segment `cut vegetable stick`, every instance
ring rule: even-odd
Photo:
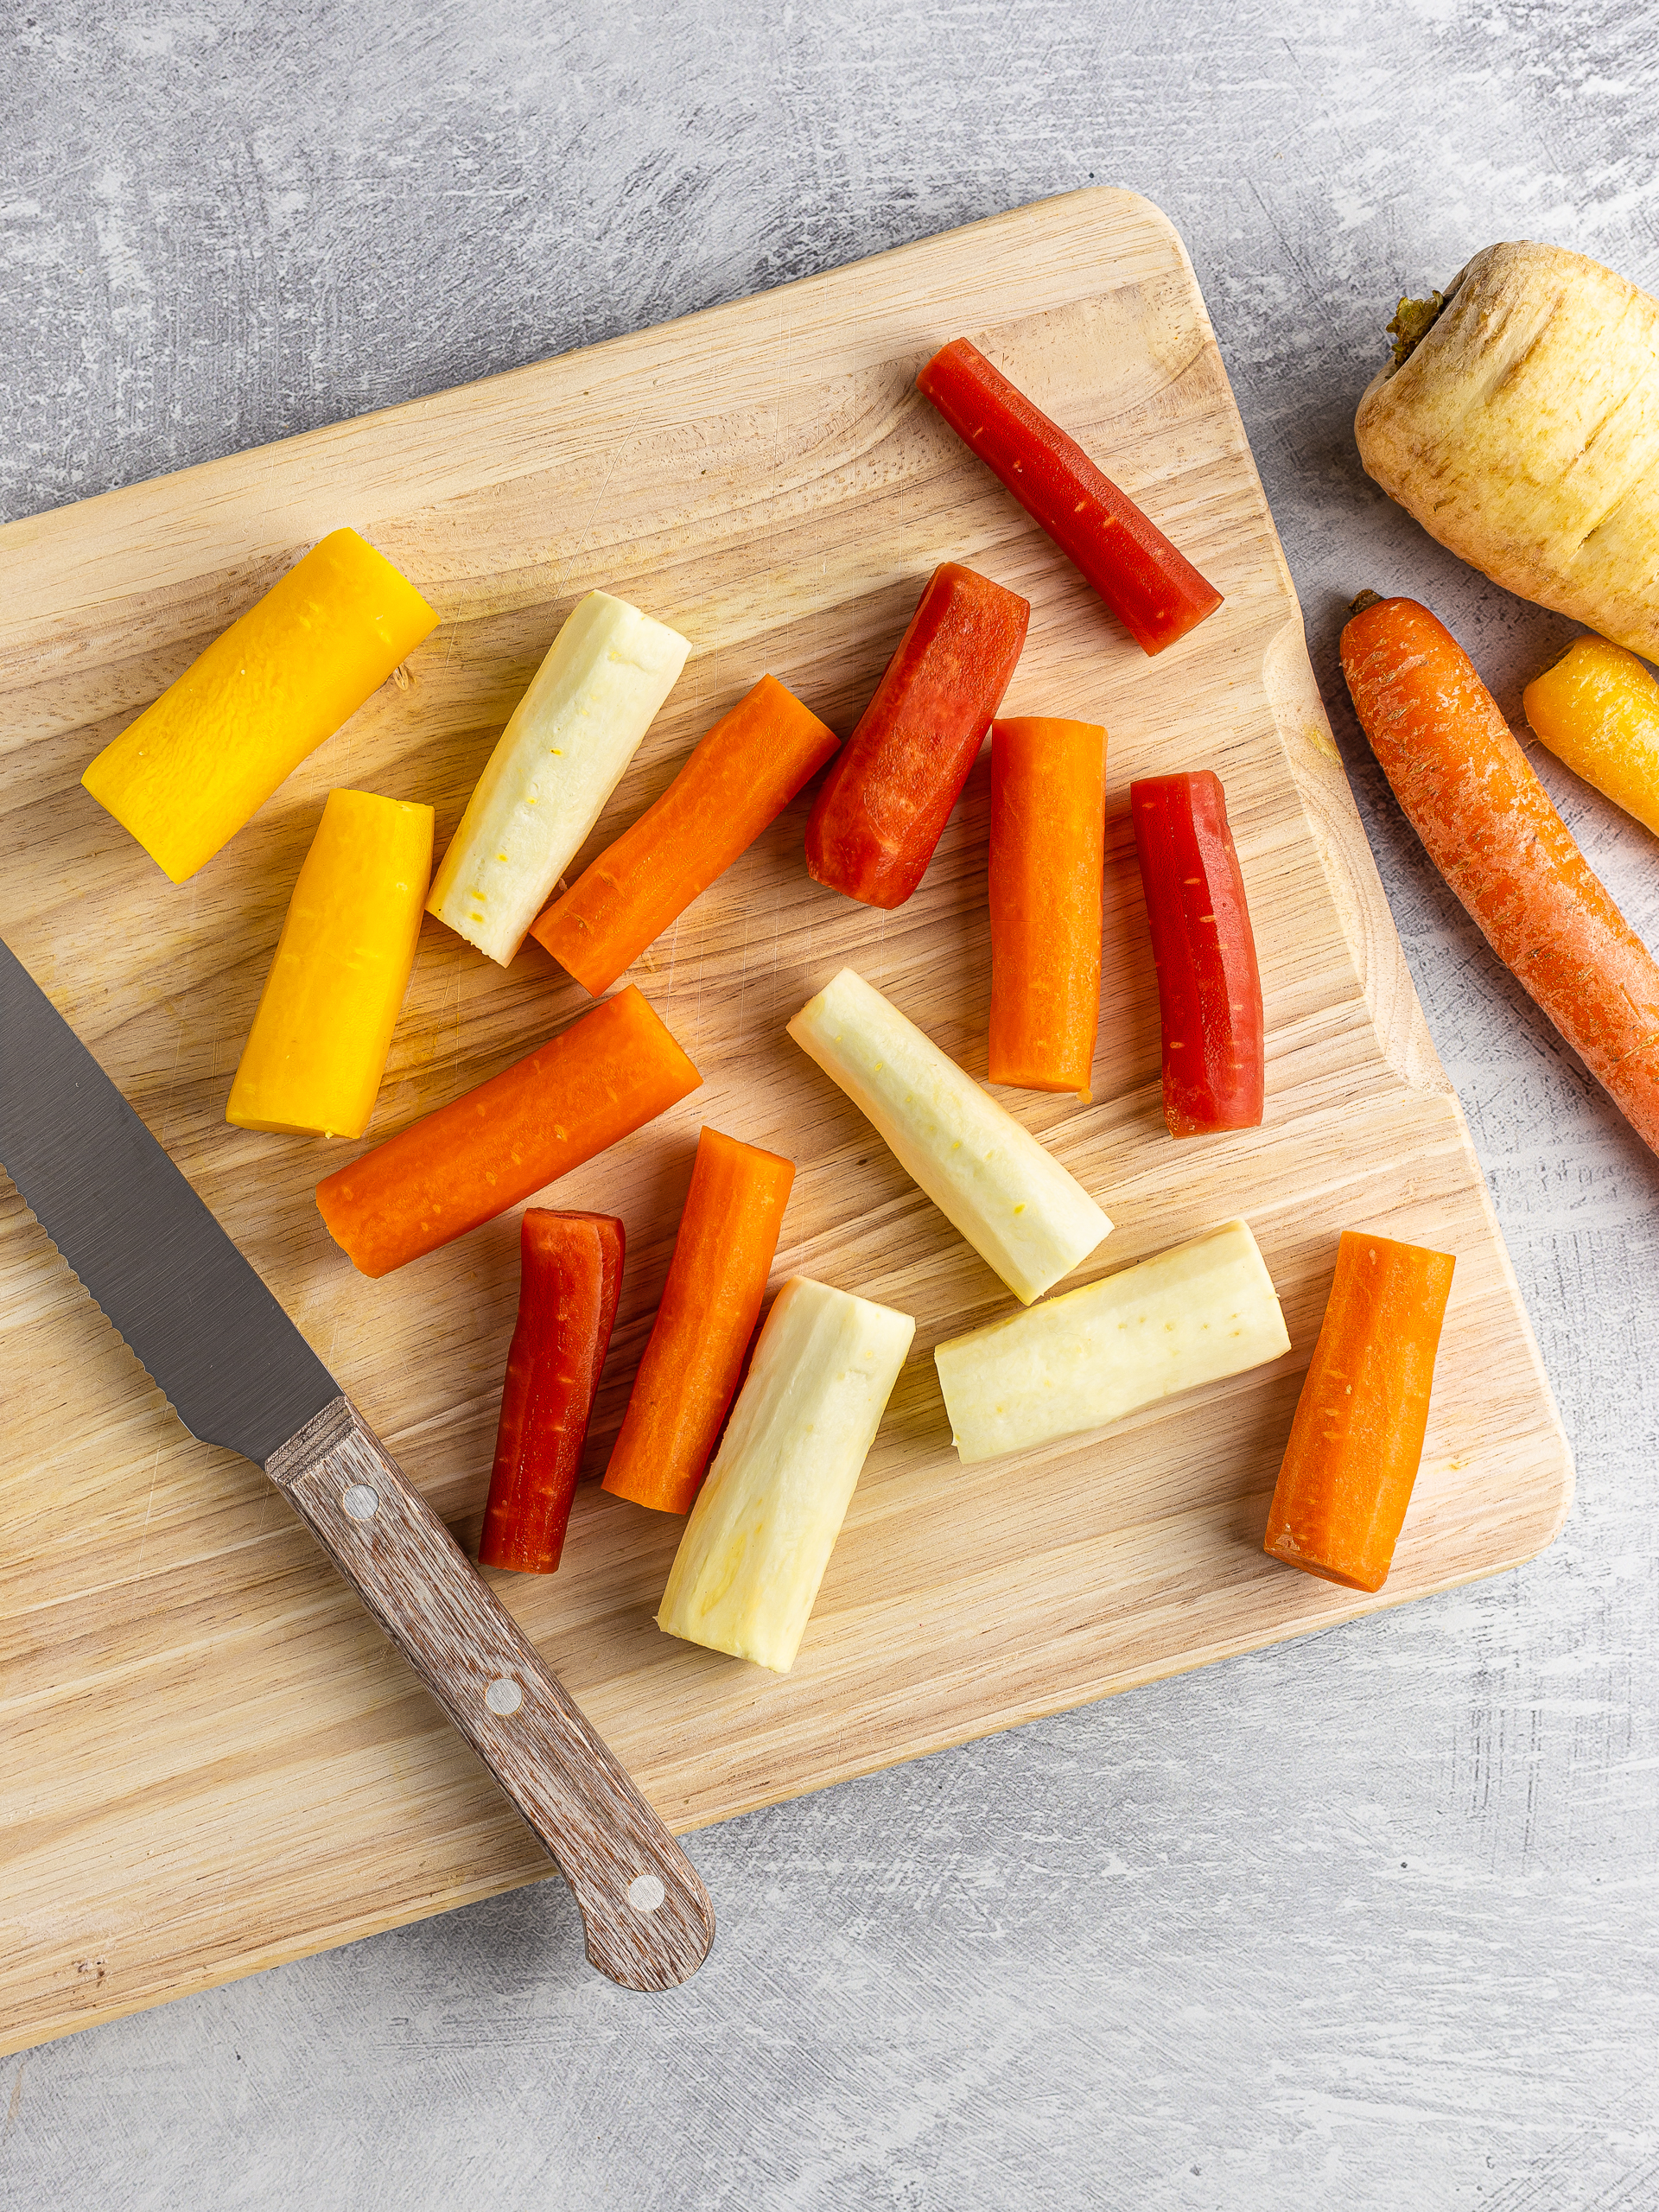
[[[529,1208],[522,1217],[520,1301],[507,1361],[489,1491],[479,1553],[480,1564],[520,1572],[551,1573],[559,1565],[594,1399],[617,1311],[625,1254],[624,1224],[614,1217]]]
[[[353,791],[332,791],[294,888],[271,965],[232,1086],[226,1120],[239,1128],[356,1138],[368,1127],[415,955],[431,864],[433,808]]]
[[[938,1345],[935,1361],[957,1450],[964,1465],[1037,1447],[1103,1427],[1169,1395],[1249,1370],[1282,1356],[1290,1344],[1274,1287],[1248,1224],[1240,1219],[1020,1314]]]
[[[861,721],[825,779],[809,819],[804,849],[813,880],[871,906],[890,910],[906,902],[919,884],[1010,680],[1026,639],[1029,602],[968,569],[949,563],[937,569]]]
[[[1332,1582],[1370,1592],[1382,1588],[1411,1497],[1423,1447],[1436,1355],[1455,1264],[1452,1255],[1350,1230],[1341,1236],[1333,1283],[1274,1494],[1263,1548],[1268,1554]]]
[[[700,1086],[702,1077],[636,988],[627,987],[518,1064],[375,1147],[317,1185],[316,1201],[328,1230],[362,1274],[378,1278],[493,1217],[639,1128]]]
[[[1131,816],[1145,897],[1160,1003],[1163,1104],[1166,1125],[1176,1138],[1260,1126],[1264,1107],[1264,1010],[1255,951],[1243,878],[1227,817],[1223,786],[1212,772],[1201,771],[1132,782]]]
[[[439,616],[396,569],[353,531],[340,528],[325,537],[212,645],[91,763],[81,779],[85,788],[137,840],[175,883],[186,880],[226,843],[303,760],[350,717],[438,623]]]
[[[665,1632],[785,1674],[791,1667],[856,1482],[915,1332],[912,1317],[798,1276],[784,1284],[761,1331],[753,1362],[713,1467],[691,1510],[656,1619]]]
[[[500,964],[509,964],[556,885],[587,838],[679,674],[690,651],[686,639],[626,602],[595,591],[577,602],[498,741],[435,878],[428,910]]]
[[[696,1496],[734,1394],[759,1314],[795,1171],[794,1163],[704,1127],[663,1296],[603,1482],[606,1491],[654,1510],[684,1514]]]
[[[988,882],[992,957],[988,1077],[992,1083],[1089,1096],[1099,1017],[1105,789],[1106,732],[1101,726],[1054,718],[998,721],[993,727]]]
[[[741,856],[837,747],[838,738],[769,674],[705,734],[665,792],[535,923],[530,934],[594,995],[603,993],[695,899]]]
[[[1095,1201],[1039,1141],[855,970],[844,969],[789,1022],[788,1033],[860,1109],[918,1185],[1023,1303],[1032,1302],[1079,1263],[1109,1233],[1112,1224]]]
[[[1359,721],[1405,812],[1440,872],[1497,953],[1606,1090],[1646,1143],[1659,1151],[1659,968],[1586,861],[1468,658],[1441,624],[1420,603],[1397,597],[1366,604],[1342,632],[1341,662]]]
[[[1659,680],[1634,653],[1600,637],[1585,636],[1576,639],[1562,658],[1525,688],[1522,702],[1529,723],[1542,742],[1571,769],[1655,833],[1659,835]]]
[[[1155,654],[1190,631],[1223,603],[1222,596],[1070,436],[1033,404],[966,340],[956,340],[939,351],[918,375],[917,385],[966,444],[992,471],[1085,576],[1147,654]]]

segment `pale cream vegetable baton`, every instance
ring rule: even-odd
[[[1239,1219],[1020,1314],[936,1346],[934,1360],[962,1462],[972,1464],[1096,1429],[1168,1395],[1266,1363],[1290,1349],[1276,1293],[1248,1223]]]
[[[750,1373],[734,1405],[723,1441],[688,1521],[656,1619],[664,1632],[784,1673],[792,1665],[856,1482],[915,1332],[912,1317],[805,1278],[795,1276],[784,1284],[758,1338]]]
[[[1112,1224],[1100,1207],[1033,1136],[855,971],[845,968],[789,1022],[788,1033],[857,1104],[912,1179],[1022,1302],[1029,1304],[1076,1267],[1109,1233]]]
[[[503,966],[514,958],[528,930],[589,833],[684,665],[690,648],[686,639],[624,601],[594,591],[575,607],[501,734],[434,880],[428,910]]]

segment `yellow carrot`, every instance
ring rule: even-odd
[[[437,624],[438,615],[390,563],[348,528],[329,534],[212,645],[87,766],[82,785],[145,849],[175,882],[183,882],[223,847],[305,758],[350,716]]]
[[[298,876],[270,971],[232,1089],[226,1119],[235,1127],[358,1138],[368,1126],[415,954],[432,860],[434,809],[354,791],[331,791],[315,836]]]
[[[1635,653],[1596,635],[1576,639],[1565,655],[1526,688],[1522,701],[1529,722],[1541,741],[1579,776],[1659,835],[1659,681]]]

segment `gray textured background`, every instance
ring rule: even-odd
[[[577,1963],[574,1910],[552,1884],[53,2045],[0,2067],[0,2200],[8,2207],[771,2207],[1497,2208],[1511,2212],[1659,2206],[1656,1448],[1658,1168],[1497,966],[1424,861],[1358,744],[1333,663],[1339,604],[1366,583],[1428,598],[1468,645],[1507,704],[1570,626],[1502,594],[1432,546],[1359,475],[1348,425],[1396,294],[1443,280],[1491,238],[1529,235],[1582,248],[1659,290],[1659,12],[1642,0],[1163,0],[532,6],[507,1],[177,0],[0,7],[0,512],[16,516],[644,325],[1090,181],[1132,185],[1168,210],[1190,245],[1306,608],[1318,668],[1438,1046],[1465,1105],[1580,1463],[1579,1503],[1558,1545],[1521,1573],[742,1821],[691,1840],[722,1916],[716,1953],[685,1992],[650,2002],[606,1987]],[[1659,942],[1653,842],[1545,758],[1549,787],[1638,927]]]

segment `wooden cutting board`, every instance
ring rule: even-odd
[[[1250,1218],[1281,1296],[1295,1349],[1285,1360],[1064,1447],[964,1471],[951,1450],[931,1348],[1013,1302],[783,1030],[788,1015],[849,962],[982,1079],[988,996],[984,759],[914,899],[882,915],[814,887],[801,863],[805,798],[632,971],[706,1077],[683,1106],[559,1185],[553,1202],[624,1217],[629,1268],[589,1455],[602,1468],[664,1274],[698,1128],[704,1121],[799,1161],[775,1278],[803,1271],[916,1314],[917,1344],[868,1464],[794,1673],[784,1680],[663,1637],[652,1620],[682,1524],[583,1488],[558,1576],[493,1579],[669,1822],[683,1830],[1517,1563],[1551,1541],[1571,1499],[1571,1461],[1459,1108],[1435,1061],[1305,655],[1298,606],[1189,262],[1170,224],[1134,194],[1103,189],[1065,197],[639,335],[32,519],[0,531],[0,931],[86,1039],[465,1544],[476,1542],[517,1288],[516,1217],[376,1283],[359,1279],[322,1231],[311,1191],[347,1148],[228,1129],[223,1106],[295,876],[331,785],[434,802],[445,841],[511,709],[576,597],[596,585],[629,597],[690,638],[693,658],[595,832],[591,855],[662,790],[698,735],[766,670],[849,731],[936,563],[956,557],[1030,597],[1034,613],[1006,710],[1098,718],[1110,729],[1103,1009],[1093,1103],[1000,1094],[1105,1204],[1117,1229],[1072,1283],[1116,1269],[1236,1212]],[[548,1864],[255,1466],[191,1440],[0,1177],[0,1617],[7,1863],[0,1901],[0,2049],[10,2050],[547,1874]],[[440,607],[442,627],[193,882],[176,889],[77,785],[90,757],[310,543],[342,522],[369,536]],[[1268,1498],[1345,1225],[1449,1248],[1459,1260],[1417,1497],[1386,1592],[1366,1599],[1272,1564],[1259,1549]],[[1261,950],[1268,1026],[1267,1120],[1259,1132],[1175,1145],[1161,1122],[1157,1004],[1125,803],[1132,776],[1209,764],[1224,779]],[[1227,594],[1218,615],[1152,661],[912,390],[924,358],[965,333],[1086,444]],[[372,1135],[383,1136],[516,1058],[588,1002],[533,944],[505,974],[429,918]]]

